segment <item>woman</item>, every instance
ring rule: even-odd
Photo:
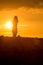
[[[14,16],[13,23],[13,28],[12,33],[13,31],[13,36],[16,37],[17,33],[17,29],[18,17],[16,16]]]

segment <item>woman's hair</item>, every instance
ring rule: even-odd
[[[17,16],[14,16],[14,18],[18,19]]]
[[[16,16],[14,16],[14,19],[17,19],[17,23],[18,21],[18,17]]]

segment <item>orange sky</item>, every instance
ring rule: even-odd
[[[7,10],[7,9],[0,10],[0,37],[1,35],[8,36],[12,36],[12,30],[10,29],[6,29],[5,24],[7,21],[11,21],[12,22],[14,16],[17,15],[19,20],[18,25],[18,34],[16,34],[24,37],[42,37],[43,39],[43,8],[38,9],[40,8],[32,8],[20,7],[22,8],[13,9],[9,10],[11,9]]]

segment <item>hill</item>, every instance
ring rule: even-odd
[[[9,63],[8,62],[13,64],[17,64],[18,65],[18,64],[22,65],[23,63],[23,65],[34,64],[43,64],[43,38],[32,38],[18,37],[13,38],[15,37],[6,37],[0,36],[0,64],[1,62],[1,61],[5,63],[5,62]]]

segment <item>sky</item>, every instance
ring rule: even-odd
[[[0,0],[0,35],[8,36],[12,36],[12,29],[10,29],[6,28],[5,24],[9,21],[11,21],[12,23],[13,18],[15,15],[18,16],[19,21],[18,24],[18,34],[16,35],[19,35],[23,37],[39,37],[43,38],[43,0]]]

